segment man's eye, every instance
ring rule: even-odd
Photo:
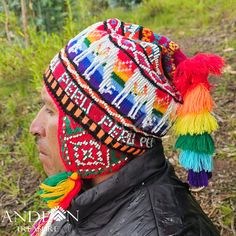
[[[55,114],[54,113],[53,111],[48,108],[44,109],[47,110],[45,111],[51,115]]]
[[[40,102],[38,103],[40,108],[41,108],[46,104],[42,101],[38,101]]]

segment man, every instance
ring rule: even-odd
[[[137,25],[125,23],[117,19],[111,19],[91,25],[74,38],[54,57],[44,75],[44,86],[41,94],[44,105],[32,123],[30,130],[37,138],[40,159],[46,172],[49,177],[40,185],[42,197],[51,209],[49,216],[37,222],[31,230],[31,235],[143,235],[220,235],[188,191],[188,185],[181,182],[175,175],[173,168],[164,157],[161,139],[175,120],[175,130],[179,137],[176,144],[177,148],[181,148],[180,163],[189,171],[188,182],[195,186],[206,186],[212,170],[212,156],[214,148],[210,133],[217,128],[217,123],[210,113],[213,104],[209,91],[210,86],[207,79],[210,73],[218,75],[223,65],[222,58],[212,55],[200,54],[191,59],[186,58],[177,45],[166,37],[155,34],[150,30]],[[54,217],[58,209],[70,212],[68,218],[57,223]],[[77,213],[77,218],[71,217]]]

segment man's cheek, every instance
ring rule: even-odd
[[[57,135],[58,133],[57,128],[58,130],[58,125],[53,122],[53,124],[49,126],[48,127],[48,140],[49,146],[50,148],[56,150],[54,149],[59,149],[58,139],[58,135]]]

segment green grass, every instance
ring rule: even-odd
[[[205,30],[213,25],[216,26],[221,20],[225,16],[229,19],[233,18],[235,14],[231,9],[235,9],[236,5],[235,1],[232,0],[228,1],[219,0],[217,1],[213,0],[209,0],[205,1],[201,0],[186,1],[180,0],[171,1],[159,0],[152,0],[148,1],[143,1],[143,3],[138,6],[130,11],[125,11],[121,8],[117,9],[110,9],[104,12],[101,16],[96,17],[102,20],[105,18],[119,17],[121,19],[125,21],[137,23],[155,30],[165,33],[165,30],[169,30],[175,32],[180,32],[184,33],[188,35],[195,35],[200,32]]]
[[[225,226],[231,226],[232,222],[232,218],[234,217],[234,213],[232,208],[233,207],[228,204],[224,204],[226,205],[222,205],[219,207],[221,212],[222,218],[222,220]]]

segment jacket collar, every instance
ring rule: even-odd
[[[72,224],[78,224],[82,223],[84,219],[94,212],[96,210],[106,204],[109,200],[114,200],[121,194],[125,192],[129,191],[134,188],[138,185],[143,184],[151,177],[154,175],[160,175],[164,172],[167,167],[165,158],[163,152],[163,148],[161,142],[156,147],[146,152],[141,156],[135,158],[128,163],[112,176],[108,179],[95,186],[79,195],[74,199],[72,201],[69,210],[74,216],[78,211],[78,222],[73,220],[72,217],[70,220]]]

